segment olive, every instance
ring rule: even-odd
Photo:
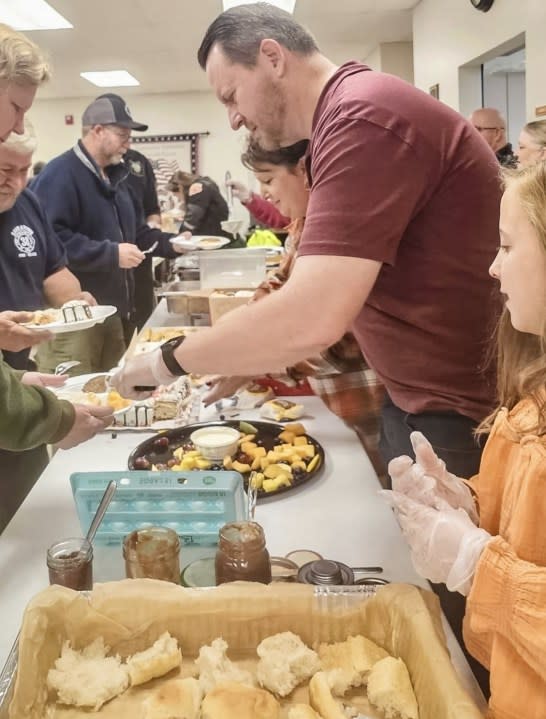
[[[153,445],[155,448],[162,449],[166,449],[169,445],[169,438],[165,436],[161,436],[154,440]]]
[[[142,457],[137,457],[134,462],[134,466],[136,469],[140,469],[144,470],[149,469],[151,465],[149,461],[145,456],[140,456]]]
[[[243,452],[239,452],[236,457],[237,461],[238,461],[243,464],[252,464],[253,460],[253,458]]]
[[[170,468],[177,464],[177,460],[174,458],[172,458],[167,461],[167,466]]]

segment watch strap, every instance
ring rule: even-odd
[[[175,357],[174,354],[175,349],[185,340],[185,336],[181,335],[165,342],[160,347],[163,361],[168,370],[172,375],[181,376],[188,374],[186,370],[183,369]]]

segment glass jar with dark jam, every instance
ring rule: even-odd
[[[47,551],[47,562],[50,584],[58,584],[79,591],[93,589],[93,573],[92,569],[93,553],[92,545],[85,538],[68,538],[53,544]]]
[[[126,576],[130,578],[149,578],[167,581],[180,584],[180,541],[176,532],[170,528],[162,527],[150,527],[136,530],[126,536],[123,543],[123,556],[125,560]]]
[[[215,561],[215,573],[217,585],[228,582],[240,580],[261,582],[267,584],[272,581],[270,557],[266,548],[264,532],[261,526],[255,522],[249,521],[228,523],[221,528],[219,534],[219,543]]]

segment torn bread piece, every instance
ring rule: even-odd
[[[164,632],[151,647],[141,652],[136,653],[127,659],[127,666],[132,686],[136,686],[144,683],[161,676],[180,666],[182,659],[181,651],[178,646],[177,640],[170,635],[169,632]]]
[[[129,676],[126,666],[121,664],[119,655],[106,657],[109,647],[105,645],[102,637],[98,637],[89,645],[81,650],[73,650],[68,641],[63,644],[61,657],[56,660],[54,668],[50,669],[47,676],[47,683],[48,689],[57,691],[57,702],[73,706],[90,708],[97,712],[103,704],[124,692],[129,687]]]
[[[286,696],[294,690],[296,686],[310,677],[321,668],[319,657],[315,652],[304,644],[300,637],[291,632],[283,632],[266,638],[258,645],[257,650],[260,660],[257,666],[257,678],[260,684],[267,689],[282,697]]]
[[[222,682],[236,682],[251,687],[255,686],[255,681],[253,675],[248,671],[240,668],[227,657],[227,653],[228,644],[221,638],[216,638],[210,645],[206,645],[200,648],[198,657],[195,661],[199,671],[199,681],[204,692],[207,693],[214,689],[216,685]]]
[[[280,719],[280,705],[273,695],[262,689],[254,688],[233,682],[225,682],[220,684],[205,696],[201,708],[201,719]]]
[[[184,679],[176,679],[165,681],[144,701],[144,719],[199,719],[201,702],[203,697],[203,693],[199,682],[194,678],[189,677]]]
[[[330,644],[320,644],[318,651],[323,670],[329,672],[329,683],[335,695],[342,696],[348,689],[366,684],[368,676],[373,666],[380,660],[389,656],[384,649],[362,635],[348,637],[347,641]]]
[[[419,715],[417,701],[406,665],[402,659],[389,656],[376,663],[369,674],[367,688],[368,697],[371,703],[384,713],[386,719],[418,719]]]
[[[288,708],[288,712],[287,719],[321,719],[321,717],[316,713],[312,707],[306,704],[294,704]]]
[[[338,700],[334,698],[329,685],[327,673],[319,670],[309,681],[309,693],[310,703],[314,710],[324,719],[348,719],[344,709],[343,704]]]

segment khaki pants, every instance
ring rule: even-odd
[[[122,320],[117,314],[88,329],[60,334],[53,340],[39,346],[35,359],[40,372],[52,373],[57,365],[61,362],[69,360],[77,360],[82,363],[67,373],[71,376],[108,371],[115,367],[126,349],[126,345]]]

